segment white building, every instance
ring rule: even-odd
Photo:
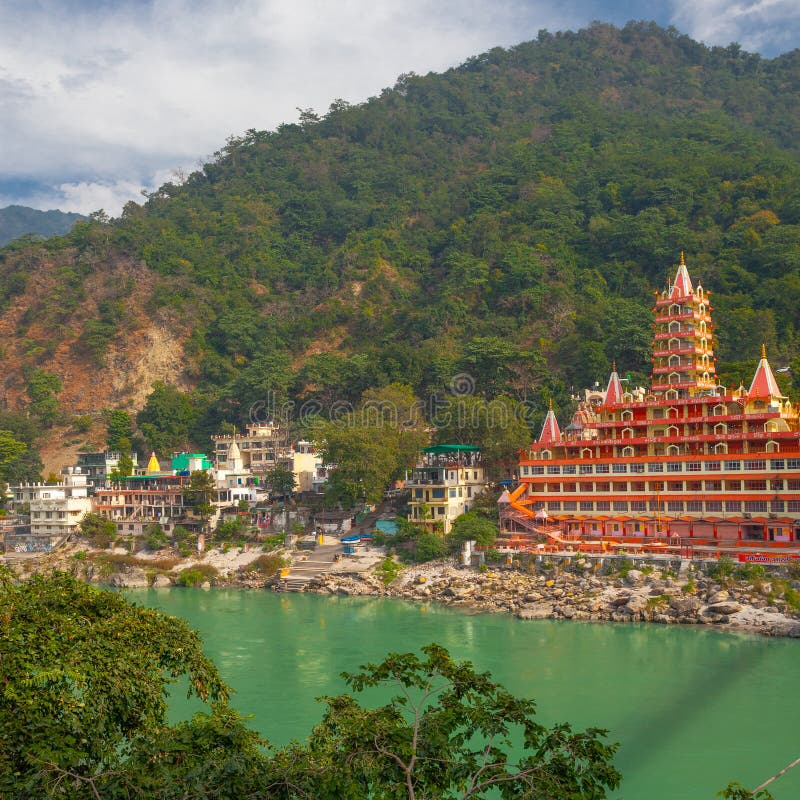
[[[17,510],[21,504],[30,504],[30,537],[41,540],[49,540],[53,546],[76,532],[79,523],[92,509],[92,502],[88,495],[87,476],[78,468],[69,467],[62,472],[63,481],[56,484],[29,484],[13,488],[14,504]]]
[[[421,462],[410,471],[404,487],[410,490],[409,519],[416,524],[432,530],[440,530],[445,535],[449,534],[454,520],[460,515],[470,510],[474,504],[475,498],[486,489],[486,474],[480,460],[480,449],[471,445],[445,444],[426,448]]]

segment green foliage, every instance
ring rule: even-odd
[[[455,663],[445,649],[433,643],[423,648],[423,659],[413,654],[391,654],[379,664],[366,664],[359,673],[343,674],[353,693],[378,688],[393,691],[394,699],[384,706],[364,710],[350,694],[324,699],[329,708],[309,739],[309,751],[330,762],[328,796],[343,798],[485,798],[494,786],[505,796],[603,798],[606,790],[618,787],[621,776],[611,764],[617,746],[604,743],[604,731],[593,728],[577,734],[566,723],[549,729],[534,720],[535,708],[533,701],[516,698],[486,674],[477,673],[469,662]],[[511,740],[523,743],[518,760],[509,755]]]
[[[35,369],[28,379],[26,388],[30,401],[30,411],[44,427],[51,427],[58,420],[60,405],[57,396],[62,387],[61,381],[55,374],[49,373],[42,369]]]
[[[327,498],[331,503],[340,502],[348,506],[361,499],[371,502],[379,501],[392,478],[399,475],[403,467],[413,464],[421,448],[428,440],[422,425],[419,402],[409,387],[393,384],[382,389],[365,392],[358,406],[352,411],[341,415],[329,422],[319,421],[313,427],[314,443],[325,462],[337,465],[328,481]]]
[[[266,578],[274,576],[282,569],[288,565],[288,560],[276,554],[265,553],[257,558],[247,566],[247,571],[254,571]]]
[[[228,519],[219,523],[214,533],[214,539],[217,541],[229,541],[237,539],[242,536],[247,532],[249,526],[247,521],[239,516],[233,519]]]
[[[296,483],[295,477],[292,470],[280,464],[277,464],[264,473],[264,483],[270,487],[271,494],[280,497],[285,497],[291,495],[295,489]]]
[[[213,500],[216,494],[216,488],[212,474],[205,470],[198,470],[191,473],[189,484],[184,491],[185,502],[200,518],[204,525],[214,512]]]
[[[150,448],[156,452],[164,454],[186,450],[190,440],[190,431],[197,422],[200,415],[199,411],[189,398],[173,387],[161,382],[156,382],[144,408],[136,415],[136,421]]]
[[[764,566],[760,564],[750,563],[738,564],[732,571],[733,578],[734,577],[741,580],[758,580],[764,578],[766,575],[766,570]]]
[[[130,451],[130,446],[133,435],[133,422],[129,413],[121,409],[111,409],[106,412],[105,416],[107,428],[106,444],[108,449],[113,452],[120,452],[125,453]]]
[[[376,573],[384,585],[389,585],[397,576],[400,572],[402,568],[393,558],[387,556],[375,569]]]
[[[715,563],[709,565],[707,572],[709,577],[719,579],[731,577],[734,573],[736,568],[736,564],[730,556],[724,554],[719,557]]]
[[[203,655],[199,638],[179,619],[129,604],[121,595],[97,590],[62,573],[18,583],[7,569],[0,569],[0,619],[5,620],[0,645],[0,683],[4,696],[0,708],[0,795],[15,800],[30,797],[122,797],[120,781],[149,769],[160,751],[151,747],[152,739],[166,735],[167,685],[171,678],[188,677],[188,692],[213,703],[225,703],[228,693],[213,664]]]
[[[79,524],[79,528],[81,535],[89,539],[93,547],[101,549],[105,549],[113,542],[116,537],[116,526],[114,522],[96,513],[88,513],[83,518]]]
[[[450,534],[451,538],[459,549],[464,541],[473,540],[480,546],[494,546],[498,531],[498,524],[480,516],[474,510],[460,515],[454,520]]]
[[[155,551],[162,549],[167,545],[168,538],[162,527],[159,523],[152,523],[148,528],[145,537],[145,545],[148,550]]]
[[[724,798],[724,800],[774,800],[772,795],[766,788],[754,793],[748,790],[737,782],[732,782],[723,790],[717,793],[718,797]]]
[[[218,570],[213,565],[201,563],[184,569],[179,572],[177,578],[177,585],[189,588],[198,586],[207,581],[212,582],[218,574]]]

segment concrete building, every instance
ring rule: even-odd
[[[102,452],[78,452],[77,466],[87,477],[87,481],[91,494],[94,489],[105,486],[108,477],[113,470],[117,468],[122,454],[118,452],[106,451]],[[130,455],[135,473],[138,467],[138,454],[133,452]]]
[[[470,510],[474,504],[475,498],[486,489],[486,474],[480,460],[480,449],[476,446],[456,444],[444,444],[426,448],[423,452],[423,458],[409,473],[404,486],[410,490],[409,520],[432,531],[449,534],[453,521],[460,515]]]
[[[6,550],[11,545],[15,550],[19,544],[27,551],[45,551],[51,549],[67,539],[76,532],[79,523],[92,509],[92,502],[88,495],[88,485],[87,476],[78,468],[69,467],[62,472],[63,480],[56,484],[30,484],[13,487],[13,506],[18,511],[23,504],[28,504],[30,511],[30,526],[29,531],[18,530],[14,533],[6,534]]]

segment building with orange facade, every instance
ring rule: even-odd
[[[503,498],[501,513],[504,531],[555,529],[564,538],[640,537],[644,541],[706,540],[719,543],[796,542],[800,539],[800,429],[798,407],[781,393],[764,350],[748,389],[723,387],[716,376],[709,292],[693,284],[682,255],[673,283],[656,295],[651,389],[628,390],[613,367],[606,391],[587,392],[571,422],[562,432],[551,407],[538,440],[520,455],[518,488]]]

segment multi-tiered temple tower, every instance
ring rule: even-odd
[[[509,497],[503,516],[507,530],[531,528],[534,521],[556,523],[563,536],[660,538],[800,542],[800,430],[797,407],[780,391],[764,350],[749,389],[722,387],[716,375],[709,293],[699,284],[694,288],[682,254],[673,283],[656,295],[651,389],[628,388],[614,367],[605,392],[590,392],[563,433],[551,408],[539,439],[523,453],[519,466],[519,486]]]

